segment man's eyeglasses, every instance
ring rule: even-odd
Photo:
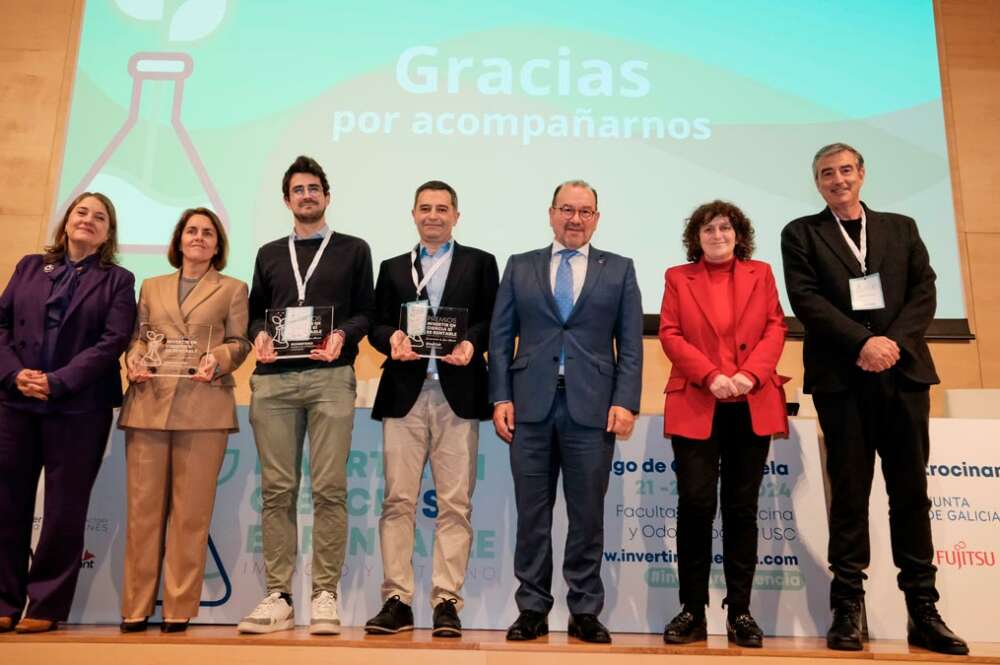
[[[578,209],[568,205],[564,205],[556,209],[564,219],[568,220],[571,219],[578,214],[581,221],[587,222],[594,218],[596,211],[589,208],[582,208]]]

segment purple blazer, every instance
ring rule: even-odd
[[[119,266],[102,267],[98,265],[84,273],[68,306],[57,334],[56,352],[49,375],[56,378],[61,389],[54,388],[47,403],[23,395],[16,387],[15,376],[24,368],[39,369],[44,335],[45,303],[51,293],[53,272],[46,272],[42,255],[27,255],[19,262],[0,299],[0,400],[11,408],[79,413],[120,406],[122,398],[119,358],[127,347],[134,328],[136,310],[133,273]]]

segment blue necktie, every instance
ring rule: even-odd
[[[558,252],[561,260],[557,268],[554,293],[554,297],[559,311],[560,316],[563,322],[567,320],[573,308],[573,277],[570,259],[575,256],[580,255],[578,251],[571,249],[563,249]],[[565,347],[560,352],[560,371],[565,365]]]
[[[580,254],[576,249],[563,249],[558,252],[561,259],[556,274],[554,297],[563,323],[567,320],[573,308],[573,277],[570,259]]]

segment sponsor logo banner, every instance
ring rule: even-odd
[[[677,485],[670,442],[662,438],[662,418],[641,417],[630,440],[617,444],[605,505],[605,540],[601,566],[607,596],[602,617],[613,630],[656,633],[677,610]],[[767,634],[776,635],[823,635],[828,625],[827,528],[823,479],[815,420],[793,418],[791,438],[772,442],[758,503],[758,555],[752,610]],[[1000,440],[1000,422],[934,420],[928,477],[942,611],[952,627],[970,640],[992,640],[985,601],[998,589],[998,492],[993,441]],[[240,408],[241,431],[231,436],[220,476],[210,538],[199,623],[235,623],[255,606],[265,592],[262,554],[260,470],[246,408]],[[516,517],[507,446],[496,438],[489,423],[482,424],[473,515],[474,538],[464,593],[463,623],[470,628],[505,628],[515,618],[513,556]],[[348,535],[339,606],[345,625],[361,625],[379,610],[382,575],[377,525],[384,491],[380,424],[372,421],[368,410],[358,410],[347,470]],[[123,434],[114,432],[93,494],[80,580],[70,622],[109,623],[118,622],[124,551],[125,470]],[[878,612],[868,613],[873,636],[897,639],[905,636],[905,611],[888,545],[887,507],[880,475],[876,474],[871,516],[873,550],[868,595],[879,600]],[[428,468],[418,499],[414,539],[415,619],[420,626],[431,625],[429,598],[437,498]],[[304,461],[298,506],[298,557],[293,589],[298,622],[308,622],[313,543],[313,526],[308,463]],[[561,489],[554,510],[553,544],[555,605],[549,622],[559,627],[567,618],[561,568],[566,534],[566,515]],[[710,632],[724,632],[724,583],[720,516],[713,525],[713,558],[710,576]]]

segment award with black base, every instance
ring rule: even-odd
[[[170,322],[145,322],[140,324],[139,338],[144,344],[144,350],[135,361],[139,368],[150,374],[153,378],[180,377],[190,378],[196,374],[203,357],[208,352],[212,333],[212,326],[207,324],[188,324],[180,326]]]
[[[299,306],[293,307],[267,309],[265,313],[265,332],[270,337],[277,360],[308,358],[313,349],[319,347],[333,330],[333,306]]]
[[[432,308],[427,301],[416,301],[401,305],[400,327],[409,337],[412,350],[421,357],[436,358],[450,354],[456,345],[465,339],[468,326],[468,308],[446,307]]]

